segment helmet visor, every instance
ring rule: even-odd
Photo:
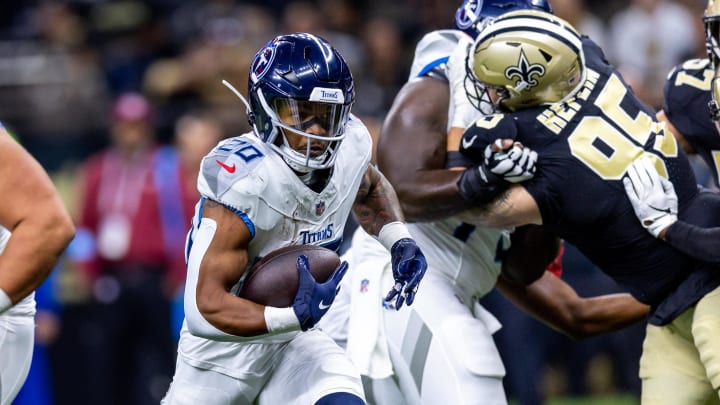
[[[276,113],[283,126],[291,128],[304,135],[312,138],[330,140],[342,135],[348,120],[350,105],[299,100],[288,98],[275,98],[272,103],[272,108]],[[317,128],[309,134],[308,129],[315,127]]]

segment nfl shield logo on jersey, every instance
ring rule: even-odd
[[[320,202],[316,204],[315,209],[315,214],[318,216],[322,215],[324,213],[325,209],[325,203],[324,201],[320,201]]]
[[[366,293],[368,292],[368,288],[370,281],[366,278],[364,279],[362,279],[360,285],[360,290],[359,288],[360,293]]]

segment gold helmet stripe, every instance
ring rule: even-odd
[[[578,53],[582,53],[582,43],[580,35],[567,23],[563,24],[564,21],[558,18],[551,20],[540,16],[528,15],[530,13],[523,13],[520,15],[509,15],[501,17],[496,20],[483,31],[476,41],[479,44],[487,39],[501,34],[505,32],[520,31],[526,31],[535,32],[551,36],[566,44],[574,51]]]

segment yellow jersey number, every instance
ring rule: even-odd
[[[649,115],[639,109],[634,116],[620,105],[628,90],[616,75],[612,75],[602,89],[594,103],[603,112],[605,116],[587,116],[582,119],[568,138],[571,153],[602,178],[609,180],[618,180],[624,175],[629,165],[641,155],[647,155],[653,160],[656,168],[661,175],[667,178],[667,169],[663,161],[654,153],[644,150],[642,146],[646,144],[651,135],[656,134],[652,150],[661,156],[672,157],[677,156],[678,148],[676,141],[672,135],[665,135],[664,124],[653,120]]]

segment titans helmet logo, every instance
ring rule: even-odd
[[[455,17],[457,27],[463,30],[470,28],[477,18],[479,12],[480,5],[477,0],[465,0],[461,6],[457,9]]]
[[[275,51],[276,45],[274,40],[267,44],[265,48],[258,52],[253,59],[250,69],[251,69],[253,82],[259,80],[268,71],[268,67],[272,64],[275,56]]]
[[[521,49],[517,66],[510,66],[505,71],[505,77],[510,80],[517,78],[516,87],[515,85],[516,90],[521,91],[527,90],[538,85],[536,78],[542,77],[545,73],[545,67],[540,64],[530,64],[527,59],[521,47]]]

